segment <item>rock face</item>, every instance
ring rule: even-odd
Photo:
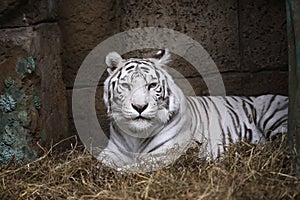
[[[47,141],[51,140],[58,141],[68,136],[67,111],[66,97],[65,86],[62,79],[62,70],[60,54],[61,54],[60,33],[59,29],[57,24],[42,24],[37,26],[36,37],[33,41],[34,53],[37,59],[37,64],[41,63],[40,64],[41,93],[41,97],[43,104],[43,108],[41,111],[41,119],[46,133]]]
[[[57,24],[54,20],[56,19],[57,7],[57,1],[48,1],[44,0],[38,1],[11,1],[1,1],[0,20],[0,84],[0,93],[5,93],[7,90],[6,85],[2,83],[9,78],[13,79],[23,95],[22,102],[32,102],[32,104],[22,103],[17,104],[17,108],[23,111],[28,114],[29,124],[21,124],[28,135],[28,145],[33,148],[38,140],[48,145],[59,141],[64,138],[68,137],[67,106],[66,99],[65,86],[62,79],[61,52],[61,33]],[[26,18],[26,23],[22,22],[23,13]]]

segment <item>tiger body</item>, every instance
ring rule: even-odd
[[[263,143],[277,133],[287,132],[287,116],[288,98],[280,95],[263,95],[258,97],[220,96],[205,96],[197,97],[185,96],[181,90],[175,83],[164,67],[169,61],[169,55],[167,51],[162,51],[160,60],[156,58],[140,59],[124,59],[115,52],[108,54],[106,61],[110,75],[106,80],[104,86],[104,101],[111,119],[110,128],[110,138],[107,147],[100,153],[99,158],[105,164],[121,168],[140,170],[140,163],[146,163],[147,170],[154,170],[171,163],[195,141],[202,144],[198,157],[213,159],[217,158],[220,153],[224,152],[229,144],[244,140],[254,144]]]
[[[192,117],[190,118],[199,123],[194,123],[192,128],[195,132],[195,139],[198,141],[207,145],[206,149],[211,154],[208,156],[215,158],[221,153],[225,151],[228,145],[241,141],[246,141],[253,144],[262,144],[269,140],[278,133],[283,133],[287,131],[287,118],[288,98],[280,95],[263,95],[257,97],[235,96],[224,96],[226,97],[217,96],[187,97],[188,108],[191,108]]]

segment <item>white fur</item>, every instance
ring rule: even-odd
[[[115,69],[118,68],[118,67],[123,59],[122,58],[117,52],[110,52],[106,57],[106,64],[109,68],[106,70],[110,73],[108,74],[112,74]]]
[[[115,68],[105,82],[104,87],[104,97],[105,103],[108,108],[108,113],[111,117],[111,123],[110,136],[114,140],[109,140],[109,144],[99,156],[104,163],[110,166],[119,167],[128,170],[132,169],[140,171],[144,169],[139,165],[146,162],[146,170],[155,170],[171,163],[179,157],[189,146],[192,141],[195,140],[202,144],[199,157],[211,158],[215,159],[232,142],[248,139],[253,143],[258,143],[266,141],[266,134],[272,126],[279,119],[284,119],[281,125],[274,130],[270,135],[271,136],[281,131],[286,131],[287,97],[282,96],[266,95],[258,97],[185,97],[182,91],[174,82],[172,78],[163,67],[170,61],[170,55],[167,49],[160,59],[150,58],[156,68],[163,72],[159,79],[166,81],[169,88],[162,88],[169,99],[167,109],[165,106],[158,103],[154,92],[146,89],[149,82],[148,78],[156,76],[154,72],[149,74],[138,75],[134,78],[134,82],[128,79],[127,82],[131,84],[131,90],[127,91],[123,88],[123,96],[119,103],[115,102],[110,99],[108,93],[113,93],[112,89],[109,84],[112,81],[118,81],[115,75],[121,70],[124,62],[121,56],[115,52],[108,54],[106,61],[110,68]],[[136,103],[141,104],[148,104],[148,107],[140,114],[131,105]],[[133,120],[140,115],[148,120]],[[161,143],[164,143],[158,148],[154,148]],[[269,120],[270,113],[274,119]],[[153,156],[153,160],[148,162]]]

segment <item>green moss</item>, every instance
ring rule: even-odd
[[[15,82],[14,81],[11,77],[7,77],[4,81],[4,85],[6,88],[10,88],[10,87],[14,86]]]
[[[35,67],[35,62],[32,56],[31,56],[26,59],[22,58],[19,58],[17,63],[16,66],[16,70],[19,74],[23,76],[27,74],[31,74],[35,71],[36,65]]]
[[[42,104],[40,98],[39,97],[34,95],[33,98],[33,103],[34,107],[38,110],[40,110]]]
[[[31,120],[30,111],[35,110],[33,109],[39,110],[41,106],[41,102],[37,94],[32,92],[36,89],[30,84],[26,84],[26,75],[33,73],[35,70],[35,63],[32,57],[25,59],[20,57],[16,66],[16,70],[20,76],[20,77],[14,79],[10,77],[6,78],[3,83],[5,87],[4,91],[0,91],[0,161],[0,165],[7,164],[10,160],[14,159],[18,162],[32,160],[37,156],[37,152],[30,145],[33,139],[32,136],[32,132],[29,128]],[[23,83],[17,86],[16,82]]]
[[[16,102],[14,98],[11,95],[7,94],[3,94],[5,95],[0,95],[0,111],[8,113],[6,112],[9,112],[14,111],[16,107]]]

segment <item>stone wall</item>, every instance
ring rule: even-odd
[[[190,1],[142,1],[128,0],[126,5],[121,24],[121,30],[126,30],[132,28],[148,26],[156,26],[170,28],[186,34],[200,43],[208,52],[211,55],[223,77],[227,95],[255,95],[263,93],[280,93],[287,94],[287,49],[286,28],[285,5],[284,1],[278,1],[274,0],[264,1],[231,0],[225,1],[212,0]],[[190,77],[195,74],[193,70],[187,71],[186,69],[183,75]],[[206,94],[205,87],[195,91],[199,94]],[[179,69],[187,67],[185,63],[182,68],[180,62],[175,67]],[[197,88],[198,83],[192,84]],[[285,71],[281,74],[277,71]]]
[[[117,33],[133,28],[151,26],[168,28],[184,33],[200,43],[210,54],[222,74],[227,95],[257,95],[267,93],[274,93],[287,94],[288,77],[287,58],[287,47],[285,2],[276,0],[261,1],[257,0],[176,0],[156,1],[152,0],[104,1],[91,0],[87,2],[82,0],[76,1],[65,0],[61,2],[59,14],[61,18],[59,22],[63,37],[63,78],[68,90],[68,101],[70,105],[73,84],[77,71],[85,57],[95,46],[107,38]],[[207,87],[199,74],[184,60],[174,55],[173,67],[188,79],[197,95],[208,95]],[[102,101],[102,83],[104,76],[99,83],[99,90],[96,96],[98,105],[96,105],[101,123],[106,124],[105,110]],[[69,119],[72,124],[72,116],[71,107],[69,107]],[[180,80],[176,81],[181,84]]]
[[[49,145],[59,141],[64,138],[68,137],[67,106],[65,89],[65,85],[62,80],[61,49],[61,32],[57,24],[58,10],[58,0],[54,0],[50,1],[44,0],[35,1],[31,0],[24,1],[20,0],[5,0],[0,3],[0,81],[0,90],[2,95],[7,90],[2,83],[9,78],[8,80],[12,79],[16,87],[20,89],[22,96],[16,106],[15,110],[22,110],[29,122],[28,124],[21,123],[22,127],[30,136],[34,145],[38,141]],[[20,120],[19,115],[16,119],[12,113],[13,120]],[[34,107],[29,104],[23,102],[31,102],[36,106]],[[1,117],[5,116],[5,113],[0,113]],[[12,96],[17,95],[12,92]]]

